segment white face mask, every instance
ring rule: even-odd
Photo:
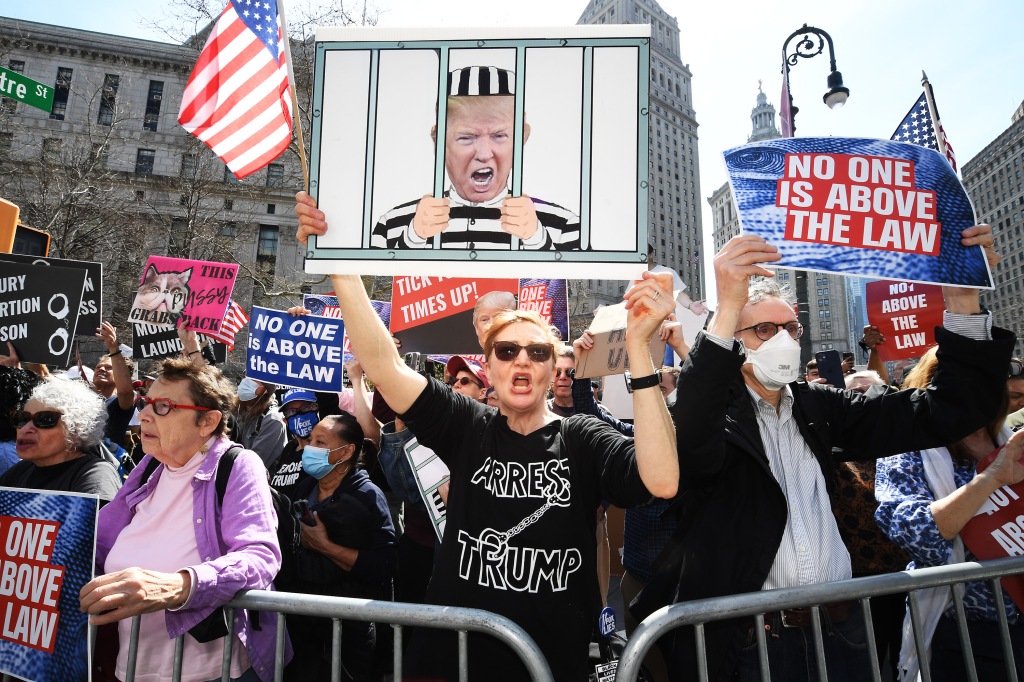
[[[765,342],[756,350],[747,349],[746,363],[753,365],[755,377],[768,390],[775,391],[796,380],[800,370],[801,349],[798,341],[794,339],[784,329],[780,329],[778,333],[771,339]]]

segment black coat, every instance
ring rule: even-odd
[[[771,471],[761,439],[751,398],[739,370],[744,361],[737,348],[727,350],[702,336],[695,344],[680,374],[674,414],[680,463],[680,493],[676,505],[679,523],[673,544],[676,562],[652,581],[652,596],[662,589],[667,601],[686,601],[760,590],[774,562],[787,520],[787,504],[781,489]],[[939,366],[930,388],[924,391],[875,388],[865,394],[800,382],[789,385],[794,395],[793,413],[801,433],[821,467],[830,493],[835,484],[833,447],[844,450],[846,459],[871,459],[952,443],[992,421],[999,410],[1015,336],[1003,330],[993,329],[993,341],[975,341],[938,328]],[[751,619],[734,619],[707,624],[705,631],[709,671],[711,680],[727,679],[732,674],[742,640]],[[696,661],[692,628],[675,629],[670,660],[674,680],[696,677]],[[671,586],[665,593],[666,573]]]

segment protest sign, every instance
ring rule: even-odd
[[[980,560],[1003,558],[1010,556],[1024,556],[1024,481],[1010,486],[1003,486],[990,495],[960,532],[960,536],[967,548]],[[1024,609],[1024,575],[1003,576],[1000,582],[1018,608]],[[1002,448],[998,448],[977,463],[977,474],[981,473],[995,460]]]
[[[316,391],[339,392],[343,387],[343,349],[344,323],[340,320],[316,316],[295,317],[285,312],[253,306],[247,350],[246,376],[270,383]]]
[[[945,305],[941,286],[884,280],[865,284],[868,322],[879,329],[887,341],[874,348],[883,362],[919,357],[936,344],[934,330],[942,324]]]
[[[86,282],[82,300],[79,307],[80,313],[77,325],[76,335],[92,336],[101,325],[102,317],[102,263],[16,254],[0,254],[0,261],[16,262],[37,265],[50,265],[68,268],[78,268],[86,270]]]
[[[343,319],[337,297],[333,295],[319,295],[305,294],[302,306],[309,310],[310,314],[337,319]],[[375,311],[386,327],[390,326],[391,302],[370,300],[370,302]],[[346,332],[343,344],[344,354],[344,362],[348,362],[354,357],[351,351],[351,345]]]
[[[188,330],[218,332],[228,307],[239,265],[155,256],[150,255],[129,314],[129,321],[134,322],[169,326],[173,328],[181,326]]]
[[[582,351],[577,359],[575,377],[580,378],[590,378],[624,373],[629,367],[629,360],[626,350],[626,322],[628,313],[624,303],[599,308],[589,328],[594,338],[594,345],[591,349]],[[650,342],[650,351],[656,367],[660,365],[665,355],[665,343],[656,334]]]
[[[429,275],[443,273],[466,277],[508,277],[535,276],[590,277],[597,268],[608,278],[634,278],[644,268],[647,242],[648,156],[649,25],[514,29],[492,28],[384,29],[364,28],[318,28],[317,73],[312,107],[322,113],[314,118],[310,190],[327,217],[328,233],[309,241],[305,266],[307,272],[388,275]],[[479,164],[465,162],[464,129],[482,114],[462,106],[470,97],[499,116],[505,129],[476,143],[489,145],[492,160]],[[418,207],[448,199],[448,218],[431,229],[413,221]]]
[[[183,351],[183,345],[176,329],[168,328],[164,325],[141,324],[135,323],[133,327],[133,339],[132,346],[133,360],[154,360],[169,357],[175,357]],[[213,342],[214,356],[221,363],[225,362],[226,352],[226,346],[218,342]],[[197,336],[201,346],[206,344],[212,339],[199,333]]]
[[[430,449],[420,444],[415,437],[405,443],[404,450],[406,458],[412,469],[416,484],[432,522],[439,541],[443,539],[446,516],[446,507],[440,495],[439,488],[450,481],[450,472],[446,464]]]
[[[401,342],[401,352],[440,353],[452,354],[479,353],[480,347],[472,323],[473,308],[479,298],[493,291],[506,291],[515,295],[519,290],[519,279],[470,279],[439,277],[395,277],[392,291],[392,309],[390,330]]]
[[[0,656],[0,671],[25,679],[52,682],[79,682],[88,678],[90,653],[88,642],[88,616],[79,609],[79,592],[93,575],[98,500],[95,495],[59,494],[0,487]]]
[[[0,348],[6,348],[5,342],[11,342],[22,361],[55,365],[62,368],[69,366],[87,274],[85,269],[8,262],[3,267],[4,275],[0,277]]]
[[[946,159],[938,152],[913,144],[881,140],[828,138],[790,138],[752,143],[723,152],[743,231],[757,234],[779,249],[783,258],[772,266],[881,278],[897,275],[906,281],[992,289],[992,277],[981,246],[966,247],[961,244],[961,232],[976,223],[968,195]]]
[[[536,311],[546,323],[557,328],[563,340],[569,340],[567,284],[565,280],[539,279],[519,279],[518,309]]]

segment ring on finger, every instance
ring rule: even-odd
[[[660,291],[655,291],[652,298],[654,299],[652,300],[656,300],[658,299],[660,295]]]

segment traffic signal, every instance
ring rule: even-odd
[[[43,231],[20,224],[18,219],[20,211],[18,206],[7,200],[0,199],[0,252],[47,257],[50,244],[50,235]]]

